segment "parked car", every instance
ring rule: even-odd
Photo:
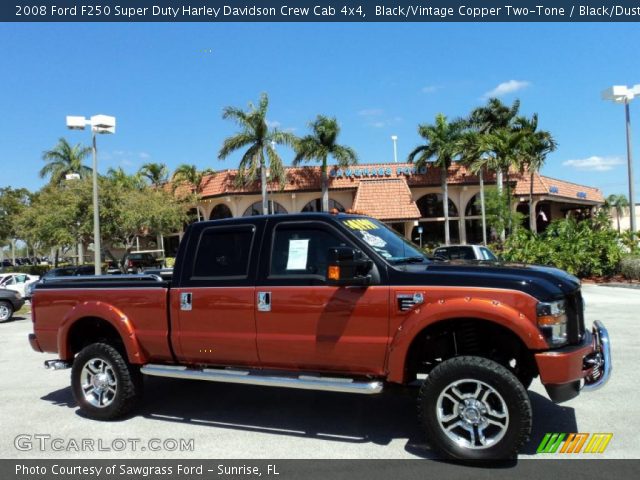
[[[2,273],[0,276],[0,288],[4,288],[16,291],[20,293],[22,297],[26,297],[26,288],[29,284],[37,282],[40,278],[39,276],[20,273]]]
[[[132,252],[125,256],[123,263],[127,272],[130,273],[142,273],[145,269],[158,268],[162,267],[162,262],[155,257],[151,253],[145,252]]]
[[[611,373],[611,351],[607,330],[599,320],[586,329],[580,280],[560,270],[541,266],[439,262],[430,262],[420,250],[376,219],[358,215],[309,213],[196,222],[188,226],[180,246],[171,283],[151,274],[54,279],[39,286],[33,302],[34,332],[28,336],[33,350],[57,355],[44,363],[54,369],[71,368],[72,393],[83,415],[98,420],[114,420],[132,411],[142,396],[142,375],[362,394],[380,394],[388,385],[420,383],[417,419],[433,448],[450,457],[469,460],[513,458],[532,432],[532,407],[527,388],[538,375],[552,402],[562,402],[605,385]]]
[[[483,245],[449,245],[436,248],[433,253],[433,258],[437,260],[465,260],[488,261],[497,261],[499,260],[490,249]]]
[[[5,322],[11,319],[15,311],[18,311],[25,304],[25,299],[17,291],[8,289],[0,288],[0,322]]]

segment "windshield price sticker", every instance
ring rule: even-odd
[[[350,219],[343,221],[344,225],[353,230],[374,230],[380,227],[370,220],[366,219]]]

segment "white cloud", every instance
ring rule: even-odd
[[[369,117],[373,117],[382,115],[384,112],[384,110],[376,108],[370,108],[368,109],[364,109],[359,111],[358,114],[360,116]]]
[[[281,123],[277,121],[273,121],[267,120],[265,122],[268,127],[271,128],[279,128],[281,125]]]
[[[569,166],[580,170],[599,171],[607,171],[612,169],[616,166],[624,163],[623,159],[619,157],[610,157],[593,156],[583,159],[575,159],[564,161],[562,166]]]
[[[144,152],[139,152],[139,158],[145,160],[150,158],[152,156],[148,153],[143,151]]]
[[[382,128],[386,126],[387,124],[386,122],[382,121],[378,121],[368,124],[371,126],[375,128]]]
[[[442,87],[434,85],[430,85],[423,87],[421,90],[422,92],[427,94],[434,93],[442,88]]]
[[[485,93],[483,97],[485,98],[498,97],[521,90],[530,86],[532,84],[527,81],[509,80],[509,81],[501,83],[493,89]]]

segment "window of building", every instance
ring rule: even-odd
[[[248,273],[249,261],[254,234],[254,226],[239,226],[235,227],[214,227],[203,230],[198,244],[194,262],[192,279],[227,278],[245,278]]]
[[[254,216],[263,214],[262,201],[258,201],[249,206],[244,212],[243,216]],[[269,214],[288,214],[287,210],[280,204],[274,201],[269,201]]]
[[[322,212],[322,199],[318,198],[309,202],[302,208],[302,212]],[[346,211],[342,204],[330,198],[328,203],[329,207],[329,211],[335,209],[340,212]]]
[[[473,196],[468,202],[465,209],[465,217],[477,216],[481,216],[481,211],[480,194],[478,193]]]
[[[347,242],[336,233],[321,225],[300,227],[296,226],[279,225],[275,232],[272,250],[270,276],[290,276],[311,277],[325,281],[328,264],[328,251],[331,247],[348,246]]]
[[[229,218],[233,217],[232,213],[229,207],[225,203],[220,203],[214,207],[210,215],[210,220],[222,219]]]
[[[444,216],[444,210],[442,201],[443,197],[440,193],[430,193],[432,194],[427,194],[418,199],[416,203],[420,211],[421,218],[436,218]],[[458,212],[457,208],[451,199],[448,199],[448,205],[449,217],[458,217]]]

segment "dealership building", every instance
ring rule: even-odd
[[[440,169],[432,167],[418,169],[412,164],[392,163],[388,164],[363,164],[347,168],[330,167],[329,190],[330,208],[345,211],[349,210],[370,215],[386,223],[409,239],[419,243],[421,233],[423,243],[437,244],[444,241],[444,221]],[[203,179],[201,199],[193,216],[208,219],[218,219],[262,214],[260,183],[242,187],[236,185],[237,170],[224,170]],[[552,220],[574,214],[582,216],[591,214],[594,208],[605,201],[599,189],[548,177],[535,173],[533,187],[537,223],[540,231]],[[449,217],[451,241],[455,243],[480,243],[482,239],[482,226],[479,199],[479,178],[463,166],[455,163],[448,170]],[[319,167],[291,167],[286,169],[286,180],[283,186],[274,182],[268,185],[268,194],[270,213],[280,214],[321,211],[321,176]],[[512,171],[508,181],[514,196],[513,208],[528,214],[530,175]],[[484,185],[496,185],[494,173],[484,172]],[[177,245],[178,238],[166,239]]]

